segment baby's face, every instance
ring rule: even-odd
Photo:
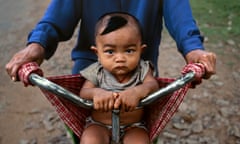
[[[136,29],[129,26],[124,26],[124,27],[104,35],[97,35],[96,40],[96,47],[92,47],[97,53],[99,60],[99,61],[103,66],[103,67],[115,76],[122,76],[127,75],[133,71],[137,66],[141,57],[141,54],[145,46],[141,42],[141,38],[139,33]]]

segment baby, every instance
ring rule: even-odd
[[[141,59],[141,55],[147,45],[143,43],[143,37],[140,25],[137,19],[129,14],[116,12],[117,13],[108,13],[100,18],[96,25],[95,34],[95,46],[90,47],[98,55],[98,61],[80,72],[81,74],[86,80],[80,91],[80,96],[85,99],[92,100],[94,104],[94,108],[91,113],[91,116],[86,119],[86,127],[81,138],[81,144],[88,144],[92,143],[97,144],[109,144],[111,140],[111,123],[112,125],[111,112],[114,109],[120,109],[120,125],[121,139],[124,144],[149,144],[150,142],[147,129],[143,120],[144,108],[136,109],[141,99],[147,96],[159,88],[158,84],[154,76],[154,70],[150,62]]]

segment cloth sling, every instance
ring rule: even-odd
[[[146,110],[145,121],[146,121],[150,139],[152,141],[157,137],[164,128],[171,118],[176,111],[183,100],[189,88],[194,87],[195,84],[201,83],[201,78],[205,70],[203,64],[188,64],[182,69],[182,74],[188,73],[187,72],[191,71],[195,72],[195,81],[187,84],[183,87],[176,91],[150,105],[145,108]],[[43,93],[53,106],[55,107],[56,111],[61,119],[68,127],[72,129],[75,134],[80,138],[84,130],[85,120],[90,113],[90,110],[77,106],[71,102],[66,99],[60,98],[54,94],[48,91],[41,89]],[[79,74],[76,75],[67,75],[48,77],[47,79],[59,85],[77,95],[79,94],[80,89],[85,79]],[[20,80],[24,83],[25,86],[32,85],[29,81],[28,78],[31,73],[36,73],[43,77],[43,73],[37,63],[29,63],[22,65],[18,72]],[[156,78],[159,84],[160,88],[164,87],[176,79],[170,78]]]

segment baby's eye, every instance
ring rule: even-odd
[[[136,51],[133,49],[127,49],[126,52],[128,53],[132,53]]]
[[[104,53],[109,54],[113,54],[115,52],[112,50],[105,50]]]

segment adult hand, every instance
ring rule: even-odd
[[[24,49],[16,53],[6,65],[5,67],[8,74],[13,81],[17,81],[18,80],[17,76],[17,72],[21,65],[22,65],[28,62],[36,62],[40,65],[43,62],[44,58],[44,49],[41,45],[36,43],[31,43],[33,44],[30,44]]]
[[[202,63],[205,67],[205,75],[202,77],[205,79],[209,79],[211,76],[212,75],[216,73],[216,55],[214,53],[205,51],[203,50],[194,50],[190,52],[186,55],[186,57],[185,58],[188,64],[189,63]]]

